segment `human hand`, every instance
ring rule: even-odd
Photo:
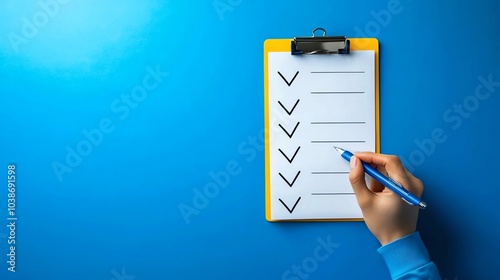
[[[398,157],[368,152],[355,153],[350,162],[351,168],[349,178],[367,226],[383,246],[393,241],[416,231],[416,225],[419,211],[419,207],[410,205],[404,201],[396,194],[384,186],[376,180],[372,180],[370,188],[367,187],[364,169],[360,161],[361,160],[375,167],[382,173],[398,182],[407,190],[419,197],[423,194],[423,185],[421,181],[405,169]]]

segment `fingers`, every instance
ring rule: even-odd
[[[411,192],[420,197],[423,191],[423,184],[419,179],[415,177],[408,171],[404,167],[400,159],[396,156],[390,155],[378,154],[370,152],[361,152],[357,153],[354,153],[358,158],[372,165],[375,165],[378,170],[382,173],[402,184],[406,188]],[[376,192],[380,190],[380,187],[376,186],[372,186],[372,190]],[[385,170],[386,172],[381,171]]]
[[[370,152],[360,152],[358,153],[354,153],[354,155],[364,162],[377,165],[377,167],[382,166],[386,171],[388,176],[395,180],[400,181],[398,180],[407,181],[408,177],[404,167],[400,160],[397,156],[378,154]]]
[[[419,197],[422,195],[424,188],[422,181],[414,176],[408,171],[405,169],[407,176],[409,179],[411,183],[411,186],[409,190]]]
[[[361,208],[368,203],[373,195],[374,195],[367,187],[365,179],[365,174],[364,169],[360,161],[356,156],[352,156],[350,162],[351,168],[349,176],[349,179],[354,191],[359,204]]]
[[[386,188],[380,182],[374,179],[372,179],[369,186],[370,190],[375,193],[381,192]],[[386,176],[387,176],[387,173],[384,167],[382,166],[378,166],[374,164],[370,164],[370,165],[378,170],[378,171]]]

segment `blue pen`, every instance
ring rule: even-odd
[[[377,169],[366,163],[360,160],[363,166],[366,173],[401,197],[404,201],[411,205],[419,206],[422,210],[426,208],[427,204],[419,198],[404,188],[401,184],[379,172]],[[342,149],[337,147],[334,147],[341,155],[345,160],[349,161],[353,155],[351,152]]]

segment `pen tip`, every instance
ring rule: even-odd
[[[333,146],[336,150],[338,153],[342,154],[346,151],[344,149],[334,146]]]

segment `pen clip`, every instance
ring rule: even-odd
[[[401,196],[401,199],[410,205],[415,205],[420,207],[420,209],[424,209],[428,206],[427,205],[424,201],[420,200],[421,201],[417,203],[413,203]],[[399,187],[401,191],[402,191],[408,196],[411,198],[412,194],[401,185],[400,183],[389,177],[387,177],[387,178]]]
[[[404,198],[402,196],[401,199],[410,205],[414,206],[413,205],[415,204],[413,204]]]
[[[410,195],[410,192],[403,187],[402,184],[401,184],[393,179],[389,177],[387,177],[387,178],[399,187],[401,191],[403,191],[407,196]],[[407,202],[409,203],[408,200]]]

